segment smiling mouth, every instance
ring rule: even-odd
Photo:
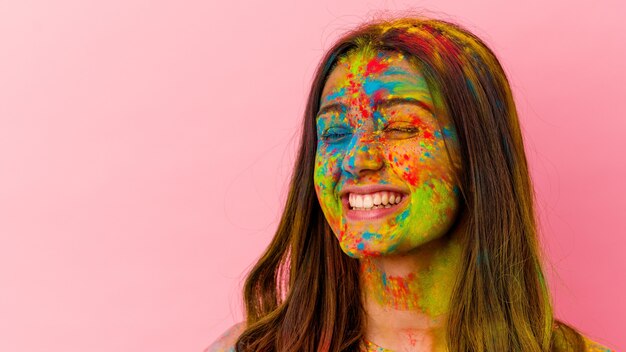
[[[362,194],[348,193],[348,203],[351,210],[357,210],[366,211],[383,208],[390,208],[400,203],[405,196],[401,192],[382,191],[368,194]]]
[[[349,193],[344,195],[342,201],[346,217],[351,220],[372,220],[383,219],[403,209],[407,202],[408,195],[400,192],[388,191],[381,191],[365,194]]]

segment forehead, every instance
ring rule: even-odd
[[[340,58],[326,80],[322,94],[321,103],[338,98],[344,97],[348,98],[358,93],[362,94],[373,95],[382,91],[388,94],[416,90],[429,91],[424,77],[415,64],[404,55],[398,52],[372,51],[360,49]]]

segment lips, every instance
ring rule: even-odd
[[[408,192],[401,188],[389,185],[384,185],[374,184],[376,185],[358,186],[345,186],[340,193],[343,211],[347,219],[353,221],[371,221],[382,220],[399,212],[405,208],[408,202]],[[350,200],[351,196],[354,204],[354,198],[365,198],[374,194],[390,194],[401,195],[401,201],[397,202],[382,204],[372,207],[369,203],[367,209],[361,207],[357,208],[351,207]]]

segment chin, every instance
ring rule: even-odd
[[[357,243],[348,243],[342,242],[340,246],[343,252],[350,257],[359,259],[391,255],[399,253],[398,248],[398,244],[381,244],[375,245],[361,242]]]

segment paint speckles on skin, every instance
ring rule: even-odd
[[[378,91],[383,90],[390,91],[394,91],[401,84],[398,82],[383,82],[376,80],[366,80],[363,84],[363,88],[366,94],[371,95],[375,95]],[[379,101],[381,99],[373,99]]]
[[[316,119],[318,143],[316,153],[314,176],[315,188],[320,205],[331,228],[338,238],[342,249],[348,255],[359,258],[384,255],[406,250],[444,234],[456,216],[455,210],[458,203],[458,194],[453,192],[457,171],[448,154],[458,152],[453,145],[446,149],[446,139],[454,139],[454,128],[445,116],[435,117],[432,97],[424,77],[402,54],[374,52],[367,47],[342,57],[328,77],[320,101],[321,112]],[[405,191],[406,207],[396,214],[383,221],[350,221],[346,216],[339,193],[346,185],[356,186],[388,183]]]
[[[379,73],[387,68],[388,68],[389,64],[388,63],[383,61],[385,57],[381,54],[374,59],[373,59],[368,62],[366,68],[364,75],[364,77],[367,77],[374,73]]]
[[[445,255],[435,255],[429,263],[418,271],[407,273],[403,275],[391,275],[379,267],[375,258],[365,258],[361,260],[360,273],[363,287],[367,288],[367,295],[383,307],[401,310],[410,310],[425,313],[434,318],[440,317],[446,312],[449,295],[451,294],[455,278],[452,273],[459,264],[459,258]],[[458,255],[462,250],[461,244],[450,244],[449,251]]]
[[[341,96],[345,95],[346,89],[345,87],[341,89],[329,96],[328,99],[331,100]]]
[[[380,271],[373,265],[362,265],[362,278],[366,283],[367,287],[374,289],[370,290],[377,302],[384,306],[400,310],[421,310],[419,297],[413,297],[420,291],[418,277],[412,273],[405,277],[401,277],[389,276],[385,273]]]
[[[381,239],[382,237],[383,236],[377,233],[367,232],[365,232],[362,237],[363,237],[364,240],[377,239]]]

